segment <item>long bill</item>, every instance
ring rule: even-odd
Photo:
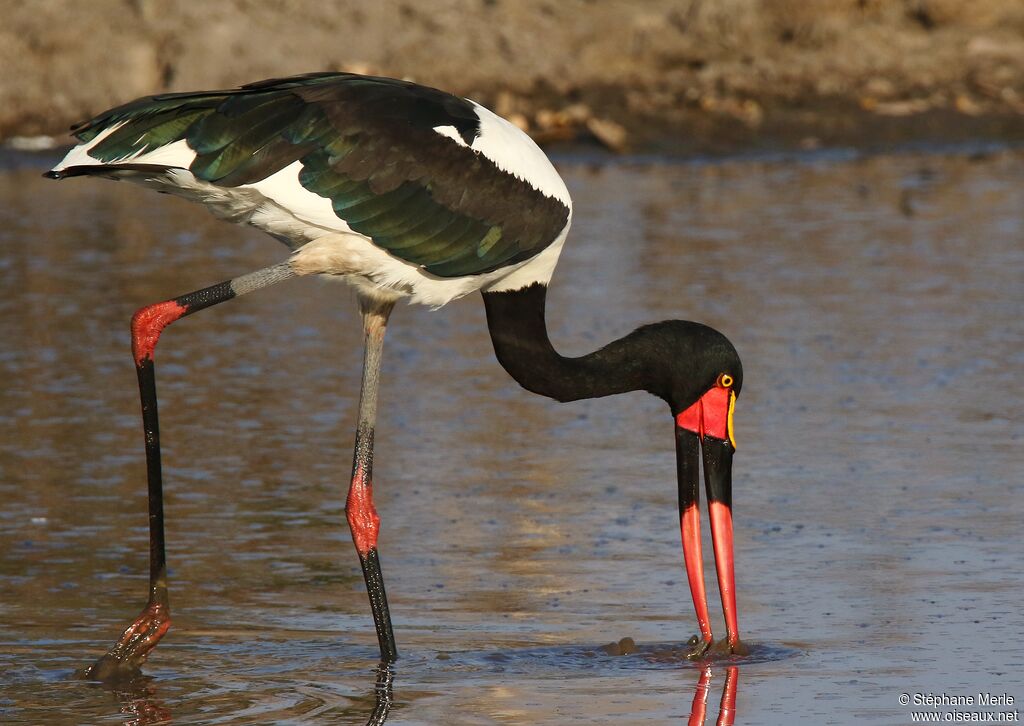
[[[704,578],[699,517],[699,468],[702,460],[718,582],[728,637],[722,649],[738,654],[746,651],[739,638],[736,597],[732,513],[732,460],[735,447],[732,437],[732,409],[736,395],[724,388],[712,388],[690,407],[676,416],[675,436],[676,440],[680,522],[686,570],[700,631],[701,642],[691,656],[700,657],[712,646],[713,638],[709,620]]]
[[[726,626],[729,651],[735,653],[740,645],[736,599],[732,513],[732,461],[734,449],[729,441],[705,436],[702,442],[703,465],[717,576]]]

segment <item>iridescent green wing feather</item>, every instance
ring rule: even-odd
[[[74,129],[79,140],[90,141],[107,128],[122,124],[89,151],[91,156],[111,164],[183,139],[197,154],[189,169],[197,178],[226,187],[255,183],[299,160],[299,182],[306,190],[330,200],[335,214],[349,226],[395,256],[441,277],[479,274],[531,258],[550,244],[567,223],[568,207],[495,166],[489,159],[469,147],[479,130],[479,119],[471,103],[439,91],[400,81],[343,74],[314,75],[267,81],[230,91],[153,96],[116,108]],[[465,142],[465,146],[433,130],[452,126]]]

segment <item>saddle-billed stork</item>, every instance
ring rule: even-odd
[[[727,629],[723,649],[741,653],[736,613],[731,502],[732,415],[744,374],[734,346],[720,332],[696,322],[668,321],[646,325],[592,353],[574,359],[561,356],[550,343],[545,324],[545,293],[571,223],[572,205],[566,186],[545,155],[523,131],[475,102],[411,82],[345,73],[317,73],[254,83],[233,90],[155,95],[130,102],[71,128],[79,143],[46,175],[56,179],[85,175],[124,179],[203,203],[218,217],[263,229],[291,249],[285,261],[200,290],[141,308],[132,319],[132,348],[140,387],[147,463],[151,561],[148,605],[114,645],[85,675],[104,680],[134,672],[170,626],[165,553],[154,353],[162,329],[179,318],[300,274],[342,277],[355,287],[363,323],[365,348],[358,421],[346,515],[365,578],[383,663],[397,657],[377,546],[380,521],[372,499],[373,439],[383,338],[393,305],[400,299],[435,307],[480,289],[490,334],[499,364],[525,389],[563,402],[643,390],[666,401],[674,418],[681,529],[685,564],[700,631],[692,655],[701,656],[713,643],[704,585],[699,522],[699,462],[703,460],[716,565]]]

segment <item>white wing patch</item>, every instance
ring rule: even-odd
[[[70,150],[61,161],[54,167],[52,171],[61,171],[69,167],[76,166],[99,165],[103,163],[97,159],[89,156],[88,151],[99,143],[104,139],[123,125],[123,122],[104,130],[89,142],[77,145]]]
[[[470,147],[481,153],[498,167],[532,186],[547,196],[561,201],[571,210],[572,204],[567,188],[545,154],[525,132],[477,103],[470,100],[480,121],[480,133]]]
[[[107,163],[91,156],[87,153],[124,124],[123,122],[104,130],[89,142],[73,147],[59,164],[54,167],[53,171],[58,171],[77,166],[116,166],[123,163],[148,164],[171,167],[189,168],[197,154],[187,144],[185,140],[179,140],[142,154],[136,153]]]
[[[157,148],[150,152],[134,156],[124,160],[132,163],[151,164],[161,166],[187,168],[192,164],[196,157],[196,152],[190,148],[184,138],[172,143]]]
[[[450,125],[443,126],[437,126],[432,129],[437,133],[453,140],[461,146],[469,148],[468,146],[459,134],[456,128]]]
[[[298,178],[302,168],[300,160],[255,183],[238,187],[241,189],[252,188],[297,218],[327,230],[351,232],[349,227],[334,211],[331,200],[309,191],[301,185]]]

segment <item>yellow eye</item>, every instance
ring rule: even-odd
[[[718,377],[717,385],[722,388],[730,388],[735,380],[729,374],[723,373]]]

